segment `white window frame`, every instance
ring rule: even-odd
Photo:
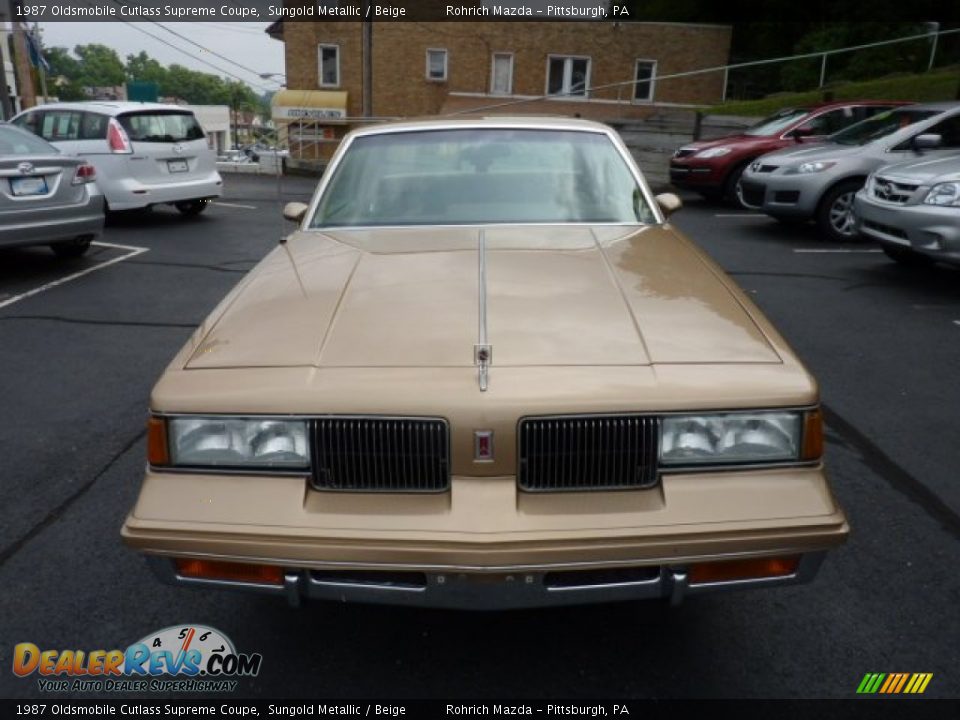
[[[633,103],[645,103],[654,102],[656,89],[656,81],[658,65],[658,61],[653,59],[637,58],[635,61],[633,78],[634,82],[631,95]],[[648,64],[652,65],[652,70],[649,82],[650,88],[650,92],[649,97],[643,98],[635,97],[639,83],[636,82],[637,78],[637,70],[640,63]]]
[[[548,54],[546,64],[545,90],[544,94],[548,99],[581,101],[589,99],[589,91],[592,74],[592,56],[561,54]],[[587,60],[587,66],[584,95],[576,95],[568,94],[570,89],[570,82],[572,78],[572,60]],[[565,62],[561,91],[559,95],[550,93],[550,70],[551,62],[557,59],[562,59],[570,62]]]
[[[509,96],[513,94],[514,52],[492,52],[491,57],[490,95]],[[509,59],[509,67],[508,86],[506,92],[497,92],[495,88],[495,79],[496,59],[499,57],[504,57]]]
[[[318,86],[322,88],[329,88],[340,87],[341,83],[340,50],[339,44],[331,43],[318,43],[317,50],[318,74]],[[336,49],[336,83],[328,83],[324,82],[323,71],[323,63],[322,54],[324,49]]]
[[[427,48],[425,54],[425,76],[428,81],[433,82],[446,82],[449,74],[449,51],[445,48]],[[431,53],[443,53],[443,76],[440,78],[430,76],[430,57]]]

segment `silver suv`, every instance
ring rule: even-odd
[[[922,155],[928,159],[957,153],[960,149],[960,103],[937,103],[901,107],[875,116],[829,136],[826,143],[817,146],[785,149],[764,155],[749,166],[740,180],[740,196],[745,204],[786,222],[816,221],[822,233],[831,240],[849,240],[857,235],[854,197],[870,173],[884,165],[918,159]],[[939,143],[931,141],[923,135],[940,135]]]
[[[216,158],[197,119],[189,109],[174,105],[127,102],[81,102],[41,105],[25,111],[13,118],[12,123],[43,138],[65,153],[82,157],[96,168],[97,182],[104,195],[108,210],[125,210],[143,208],[159,204],[170,204],[183,214],[192,215],[203,212],[209,200],[222,195],[222,180],[216,169]]]
[[[917,264],[934,260],[960,265],[960,153],[951,157],[934,159],[883,167],[869,177],[865,186],[856,196],[856,209],[860,232],[878,241],[888,256],[901,263]]]

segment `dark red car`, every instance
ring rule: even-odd
[[[744,168],[752,161],[763,154],[801,142],[814,143],[835,132],[878,113],[906,103],[891,101],[845,101],[820,104],[815,106],[784,109],[735,135],[693,142],[678,149],[670,162],[670,179],[674,186],[695,191],[709,198],[738,201],[737,186]]]

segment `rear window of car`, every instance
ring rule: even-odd
[[[205,135],[200,125],[193,114],[188,112],[166,111],[145,111],[141,112],[128,113],[118,116],[119,121],[131,140],[135,142],[173,143],[203,139]]]
[[[31,132],[51,142],[66,141],[105,139],[109,118],[102,114],[72,110],[39,110],[27,113],[14,121],[15,125]]]
[[[0,127],[0,156],[35,155],[51,155],[59,153],[57,149],[43,140],[26,132],[8,127]]]
[[[514,223],[652,223],[656,219],[628,165],[611,140],[602,133],[560,130],[478,128],[388,133],[356,138],[347,148],[326,189],[311,224],[316,227]]]

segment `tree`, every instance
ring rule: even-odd
[[[128,80],[142,82],[153,82],[162,87],[166,82],[168,73],[167,69],[156,60],[152,58],[144,51],[140,51],[137,55],[128,55],[126,59],[125,73]]]
[[[77,81],[84,86],[113,86],[122,85],[125,81],[124,65],[114,50],[106,46],[98,44],[76,45],[74,52],[78,59],[81,73]]]
[[[49,64],[50,68],[48,72],[52,85],[56,88],[55,93],[63,101],[82,100],[86,98],[79,80],[82,73],[79,62],[72,56],[67,48],[59,47],[53,47],[44,50],[44,54]]]

